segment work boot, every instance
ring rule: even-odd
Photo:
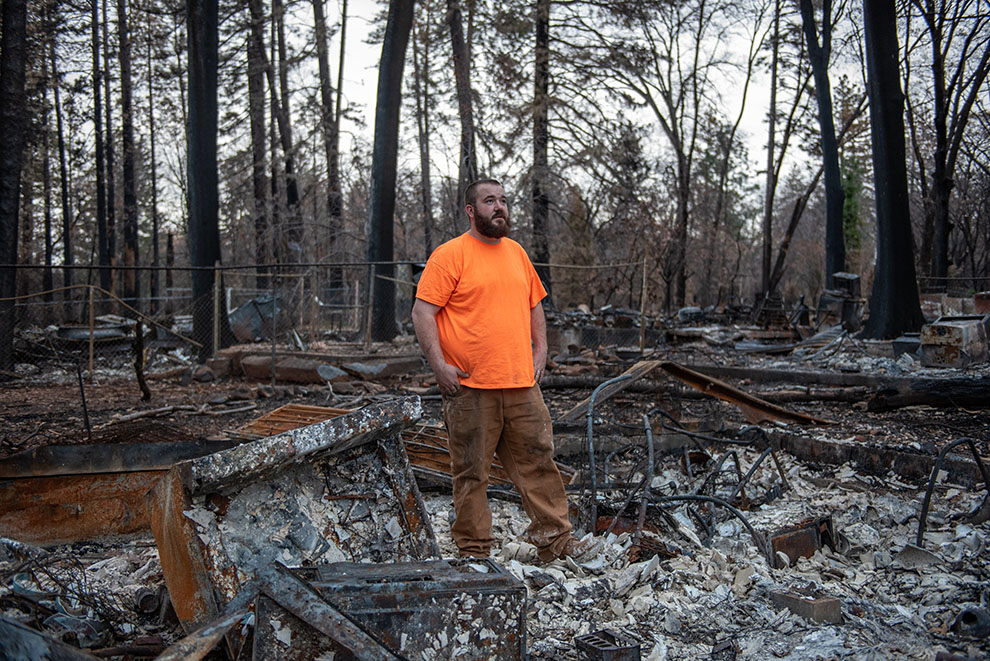
[[[594,557],[601,551],[602,545],[600,538],[589,536],[582,540],[576,538],[571,536],[557,556],[548,558],[541,556],[541,560],[545,562],[550,562],[556,559],[564,559],[569,557],[578,562],[587,561]]]

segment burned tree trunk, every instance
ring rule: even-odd
[[[814,77],[820,132],[826,201],[825,274],[826,289],[833,286],[833,273],[845,270],[845,249],[842,214],[844,198],[838,155],[838,145],[832,112],[832,102],[828,69],[831,49],[832,29],[832,15],[831,0],[825,0],[822,11],[823,17],[820,44],[818,38],[811,0],[801,0],[800,5],[804,33]]]
[[[429,74],[430,66],[429,18],[426,27],[420,32],[413,31],[413,60],[414,90],[417,114],[417,132],[420,162],[421,201],[423,217],[424,243],[424,258],[428,258],[433,249],[432,231],[434,224],[430,159],[429,152],[430,124],[429,120],[430,98]],[[422,35],[423,51],[420,57],[419,43],[420,35]]]
[[[373,155],[371,175],[371,194],[367,259],[372,262],[391,262],[393,258],[393,234],[401,88],[406,49],[412,24],[413,0],[390,0],[389,11],[379,70]],[[389,340],[396,335],[395,316],[394,264],[379,263],[373,270],[375,280],[372,285],[374,296],[371,319],[373,340]]]
[[[152,229],[151,235],[152,243],[152,267],[150,299],[150,311],[155,314],[158,310],[161,292],[160,263],[160,222],[158,208],[158,192],[156,150],[156,129],[154,107],[153,69],[151,53],[152,43],[152,37],[149,32],[149,37],[147,45],[148,51],[148,123],[150,152],[149,156],[150,164],[151,211]]]
[[[0,53],[0,118],[3,122],[4,130],[0,132],[0,348],[0,370],[10,371],[14,365],[13,342],[14,319],[12,298],[16,293],[16,270],[18,235],[18,204],[20,197],[20,181],[25,141],[24,129],[27,117],[25,85],[25,74],[27,55],[26,0],[5,0],[2,9],[2,49]]]
[[[464,38],[460,0],[447,0],[447,23],[450,30],[456,91],[461,130],[458,184],[459,193],[463,193],[469,183],[477,178],[477,169],[473,112],[470,77],[471,59],[468,45]]]
[[[71,302],[72,298],[73,272],[72,266],[74,260],[72,246],[70,197],[67,160],[63,117],[60,92],[60,78],[58,72],[55,47],[55,39],[52,38],[49,51],[56,122],[59,160],[60,194],[62,221],[63,261],[63,299],[65,303],[66,316],[71,319],[72,315]]]
[[[99,274],[100,287],[108,292],[111,288],[110,267],[106,194],[106,166],[104,149],[102,95],[103,74],[100,51],[100,27],[98,7],[98,0],[91,0],[91,28],[93,72],[93,119],[95,136],[94,143],[96,178],[96,213]]]
[[[202,343],[199,353],[199,361],[204,361],[214,352],[212,327],[214,316],[213,293],[215,273],[211,267],[222,260],[218,223],[217,138],[218,0],[190,0],[187,4],[188,47],[189,55],[189,108],[187,128],[188,144],[187,169],[190,262],[195,269],[192,274],[193,296],[193,331],[196,339]],[[226,314],[218,311],[223,329],[227,324]]]
[[[135,171],[135,150],[132,99],[131,56],[127,0],[117,0],[119,51],[118,52],[121,80],[122,156],[123,227],[124,249],[123,299],[131,306],[137,308],[139,304],[140,280],[137,269],[139,257],[138,240],[138,216]]]
[[[262,27],[264,20],[259,2],[249,2],[250,20],[250,32],[247,40],[249,120],[251,137],[254,246],[256,270],[256,288],[268,289],[268,264],[271,260],[271,191],[266,175],[266,142],[264,77],[266,65]]]
[[[870,302],[870,315],[863,334],[870,338],[893,338],[903,333],[918,330],[924,321],[920,308],[914,260],[907,181],[903,114],[904,96],[900,88],[895,6],[893,0],[864,0],[864,16],[873,155],[877,225],[877,260]]]
[[[532,191],[533,205],[532,219],[533,243],[533,261],[541,264],[536,267],[539,276],[549,293],[551,288],[550,271],[549,266],[545,266],[550,260],[548,232],[549,226],[549,198],[547,193],[549,168],[548,161],[549,123],[548,119],[549,101],[549,34],[550,0],[537,0],[535,27],[536,39],[535,52],[533,130],[533,147],[534,151]]]
[[[102,0],[102,46],[103,50],[104,104],[106,131],[104,135],[104,148],[106,159],[106,189],[107,201],[106,212],[108,268],[105,269],[109,284],[105,289],[112,292],[116,284],[117,275],[114,267],[117,263],[116,242],[116,207],[115,158],[113,129],[112,118],[110,57],[109,32],[109,24],[106,0]]]

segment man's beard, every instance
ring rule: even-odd
[[[508,235],[510,228],[509,218],[507,213],[501,213],[487,217],[476,211],[475,216],[476,226],[479,233],[486,237],[494,239],[499,239]],[[498,222],[500,220],[505,222]]]

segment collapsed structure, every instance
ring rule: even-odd
[[[0,646],[31,658],[153,657],[355,658],[801,658],[828,657],[981,658],[988,653],[990,583],[985,551],[990,504],[986,435],[942,440],[929,448],[905,438],[895,443],[869,421],[836,420],[836,409],[801,413],[787,404],[801,399],[795,389],[755,392],[762,381],[808,378],[771,361],[757,366],[682,365],[669,360],[613,361],[612,375],[584,370],[586,351],[557,355],[558,365],[582,368],[552,372],[547,389],[588,380],[592,393],[554,416],[559,453],[578,468],[564,467],[576,530],[603,538],[602,553],[579,564],[571,560],[538,564],[533,547],[518,540],[527,523],[503,475],[492,475],[494,522],[501,546],[490,561],[460,560],[450,539],[444,429],[431,421],[419,397],[379,394],[359,410],[291,404],[209,441],[40,448],[0,462],[0,533],[3,537]],[[885,359],[892,372],[882,379],[841,369],[829,376],[830,397],[877,411],[945,396],[978,397],[988,378],[981,371],[947,377]],[[861,345],[843,354],[841,332],[797,348],[847,361],[875,361]],[[942,347],[958,336],[966,345],[966,361],[978,354],[979,327],[965,321],[943,323]],[[680,329],[681,341],[694,341],[723,331]],[[83,543],[110,533],[128,540],[105,547]],[[365,360],[368,379],[383,378],[386,368]],[[282,367],[319,373],[311,364]],[[746,352],[762,351],[748,337]]]

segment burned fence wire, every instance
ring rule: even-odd
[[[954,518],[965,518],[972,521],[979,520],[985,520],[990,514],[990,473],[984,463],[973,438],[963,437],[952,442],[942,448],[934,464],[928,484],[919,517],[916,545],[922,548],[924,539],[931,500],[935,487],[938,482],[939,474],[945,461],[951,450],[963,444],[967,445],[971,451],[984,483],[987,493],[982,502],[975,510],[966,515],[958,515]]]
[[[86,566],[77,549],[67,549],[56,552],[49,552],[12,540],[2,539],[4,551],[22,560],[1,576],[4,584],[9,586],[10,592],[0,598],[0,603],[28,614],[35,627],[73,638],[84,648],[99,647],[119,637],[129,623],[133,624],[139,595],[135,594],[135,608],[129,608],[119,593],[102,588],[95,577],[91,566]]]
[[[741,510],[734,505],[739,496],[742,508],[750,507],[745,488],[767,458],[771,457],[780,483],[768,492],[767,500],[778,496],[790,487],[770,436],[761,427],[751,426],[740,429],[731,437],[716,436],[685,429],[673,415],[657,407],[642,416],[642,427],[646,437],[644,456],[635,461],[626,475],[636,475],[645,468],[645,472],[639,480],[610,481],[610,468],[617,456],[634,454],[641,450],[638,443],[626,444],[606,455],[599,476],[594,439],[594,405],[598,394],[605,389],[632,377],[623,375],[599,384],[588,400],[587,411],[587,446],[589,468],[587,480],[582,482],[581,495],[589,485],[588,520],[591,531],[598,531],[599,490],[624,492],[622,501],[603,534],[607,537],[615,528],[622,514],[640,497],[633,534],[634,544],[639,544],[645,525],[648,506],[652,504],[658,508],[658,514],[676,527],[664,505],[687,505],[689,514],[704,533],[701,543],[707,547],[715,534],[715,508],[722,509],[739,519],[770,566],[774,567],[774,558],[765,537],[753,527]],[[713,464],[704,443],[741,447],[762,451],[744,474],[738,453],[730,448],[714,462],[713,469],[691,493],[669,493],[680,488],[672,482],[664,488],[654,486],[657,465],[651,416],[659,417],[661,426],[667,432],[681,435],[697,448],[697,456],[703,458],[697,467],[701,470]],[[691,453],[685,444],[682,448],[682,467],[692,484],[701,476],[695,472]],[[729,470],[736,478],[723,498],[718,494],[720,477],[725,474],[726,463],[731,458],[733,463]],[[692,505],[700,503],[712,510],[707,516]],[[613,425],[632,429],[633,425],[612,421]]]

